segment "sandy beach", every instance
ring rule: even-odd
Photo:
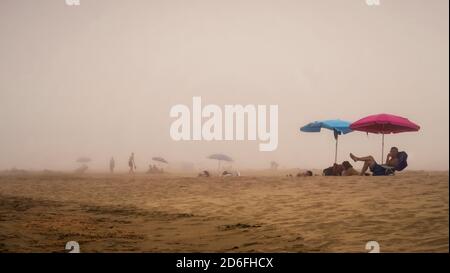
[[[409,171],[389,177],[326,177],[320,176],[296,178],[288,178],[281,172],[257,172],[239,177],[226,177],[197,178],[193,175],[96,174],[42,173],[0,174],[0,252],[63,252],[67,241],[78,241],[82,252],[366,252],[365,245],[367,241],[375,240],[379,243],[381,252],[449,252],[449,246],[449,177],[448,172]]]

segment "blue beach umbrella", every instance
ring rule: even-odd
[[[350,129],[350,122],[337,119],[335,120],[328,120],[318,121],[312,122],[300,128],[300,131],[305,132],[320,132],[322,128],[326,129],[331,130],[333,131],[335,140],[336,140],[335,156],[335,164],[337,161],[338,137],[338,136],[342,134],[346,134],[352,132],[352,129]]]

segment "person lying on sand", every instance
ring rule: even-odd
[[[221,175],[224,176],[232,176],[232,173],[226,170],[224,171],[223,171]]]
[[[323,170],[323,175],[326,176],[341,176],[344,169],[342,165],[335,163],[334,162],[333,166],[327,168]]]
[[[229,176],[233,176],[233,173],[229,171],[226,170],[222,172],[221,175],[221,176],[225,177]]]
[[[342,162],[343,170],[341,173],[342,176],[348,176],[359,175],[359,172],[355,170],[351,164],[347,161]]]
[[[312,171],[308,170],[307,171],[298,173],[296,176],[297,177],[304,177],[313,176],[313,175]]]
[[[364,163],[363,167],[360,173],[360,175],[365,175],[365,174],[368,169],[372,172],[374,176],[387,175],[388,175],[388,172],[386,172],[386,167],[391,167],[395,169],[398,169],[399,157],[398,159],[399,152],[397,147],[392,147],[389,152],[386,159],[386,166],[383,166],[378,164],[375,160],[373,156],[358,157],[350,153],[350,157],[356,162],[361,161],[365,162]]]
[[[198,177],[210,177],[210,173],[206,170],[203,171],[198,174]]]
[[[234,176],[240,176],[240,172],[238,171],[228,171],[226,170],[222,172],[221,176],[225,177]]]

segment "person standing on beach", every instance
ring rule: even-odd
[[[135,162],[134,159],[134,153],[131,153],[131,155],[128,162],[130,170],[129,169],[129,173],[134,173],[134,171],[136,168]]]
[[[115,163],[115,161],[113,157],[111,157],[109,164],[110,169],[110,173],[114,173]]]

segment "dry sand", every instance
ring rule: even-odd
[[[378,240],[382,252],[449,252],[449,172],[405,172],[392,177],[321,177],[287,178],[281,173],[261,173],[238,177],[218,178],[200,178],[177,175],[161,175],[91,174],[79,175],[49,173],[24,173],[0,175],[0,252],[63,252],[67,241],[78,240],[82,252],[365,252],[366,241]]]

